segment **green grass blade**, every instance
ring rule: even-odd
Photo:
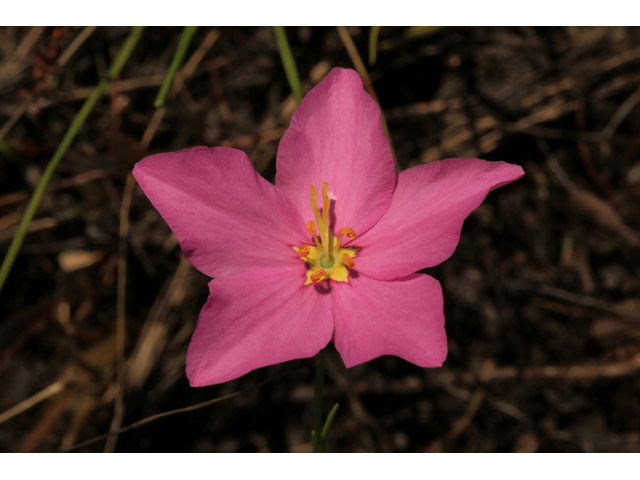
[[[121,71],[137,43],[140,37],[144,27],[133,27],[133,28],[113,62],[107,78],[100,81],[90,96],[86,101],[74,119],[42,175],[25,211],[6,255],[0,268],[0,291],[8,276],[26,234],[31,221],[35,214],[47,186],[55,170],[80,129],[97,102],[107,89],[110,83]]]
[[[369,41],[369,65],[373,66],[376,62],[377,54],[377,50],[378,38],[381,26],[372,26],[370,30]]]
[[[289,45],[284,28],[281,26],[273,26],[278,46],[285,71],[291,90],[296,101],[299,105],[302,99],[302,92],[299,77],[294,58]]]
[[[173,82],[176,73],[183,60],[186,55],[188,48],[193,37],[197,30],[197,27],[193,26],[186,26],[183,31],[178,47],[166,75],[154,103],[154,108],[160,108],[164,105],[165,99]]]
[[[331,427],[338,410],[340,404],[336,403],[330,412],[326,420],[322,431],[320,451],[325,453],[326,448],[326,444]]]

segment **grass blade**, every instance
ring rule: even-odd
[[[326,448],[326,444],[331,427],[338,410],[340,404],[336,403],[331,410],[326,420],[322,431],[321,440],[320,451],[325,453]]]
[[[43,173],[24,213],[12,242],[0,268],[0,291],[8,276],[29,227],[30,223],[34,216],[47,186],[55,170],[90,113],[111,82],[121,71],[141,36],[144,27],[133,27],[133,28],[113,62],[109,71],[108,78],[101,80],[74,119]]]
[[[186,55],[188,48],[193,37],[197,30],[197,27],[193,26],[186,26],[183,31],[178,47],[156,98],[154,104],[155,109],[163,106],[166,97],[173,82],[176,73],[183,60]]]
[[[302,99],[302,92],[297,68],[283,26],[273,26],[278,46],[285,71],[291,90],[296,101],[299,105]]]
[[[369,41],[369,65],[371,66],[375,65],[377,56],[377,50],[378,38],[381,26],[372,26],[370,30]]]

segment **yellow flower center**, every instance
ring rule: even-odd
[[[307,278],[305,284],[317,283],[325,279],[344,282],[348,282],[348,270],[354,268],[355,264],[353,259],[359,249],[353,247],[347,248],[340,246],[343,236],[352,239],[356,237],[355,231],[350,228],[342,228],[338,233],[337,239],[329,227],[329,217],[330,199],[328,195],[328,183],[323,182],[322,194],[323,206],[321,215],[317,205],[317,192],[315,187],[311,184],[311,205],[316,221],[309,221],[306,226],[316,245],[314,246],[304,244],[299,247],[292,247],[308,265]],[[316,233],[316,224],[318,229]]]

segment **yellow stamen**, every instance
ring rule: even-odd
[[[313,283],[317,282],[324,278],[324,277],[326,274],[325,270],[319,270],[311,274],[310,278]]]
[[[329,228],[329,220],[330,200],[328,196],[328,186],[329,186],[327,182],[323,182],[322,192],[323,204],[323,209],[322,213],[323,225],[327,232],[327,243],[328,247],[326,253],[328,259],[332,255],[333,235]]]
[[[322,190],[322,212],[318,207],[317,191],[314,185],[310,185],[311,197],[311,206],[316,221],[309,221],[306,225],[307,230],[314,240],[316,246],[304,245],[297,247],[292,247],[307,264],[308,268],[304,285],[315,283],[325,279],[340,282],[349,282],[349,270],[355,267],[354,259],[359,249],[355,247],[342,247],[341,242],[344,235],[350,240],[356,238],[356,232],[350,228],[343,228],[338,232],[339,236],[335,237],[330,227],[330,212],[331,202],[328,191],[329,184],[323,181]]]
[[[323,182],[322,194],[323,200],[323,210],[322,214],[324,226],[328,228],[329,224],[328,219],[329,221],[330,200],[328,197],[328,186],[329,186],[327,182]]]
[[[329,258],[329,231],[328,225],[326,225],[322,216],[321,215],[317,205],[317,192],[315,186],[311,185],[310,187],[311,193],[311,205],[316,221],[317,226],[319,230],[321,243],[324,250],[325,257]],[[323,195],[324,197],[324,190]]]

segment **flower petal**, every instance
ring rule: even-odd
[[[285,267],[257,269],[229,277],[216,279],[210,282],[210,296],[201,313],[188,350],[186,367],[187,375],[192,386],[205,386],[224,382],[241,376],[254,369],[295,359],[312,357],[329,343],[333,331],[333,318],[330,295],[321,293],[312,286],[304,287],[304,267]]]
[[[323,182],[328,182],[330,195],[334,200],[332,208],[332,226],[335,233],[344,227],[352,228],[360,235],[373,226],[388,208],[395,184],[394,160],[387,140],[382,129],[378,104],[364,90],[361,78],[355,71],[335,67],[324,80],[307,94],[293,116],[289,128],[280,142],[277,157],[276,185],[292,200],[305,220],[313,220],[313,215],[310,205],[310,185],[314,185],[319,191]]]
[[[447,355],[447,341],[444,326],[443,299],[441,287],[437,280],[425,274],[414,274],[391,281],[378,280],[362,275],[352,276],[349,283],[332,283],[331,297],[333,302],[335,329],[333,340],[347,368],[366,362],[382,355],[395,355],[422,367],[436,367],[442,365]]]
[[[524,173],[521,167],[503,162],[492,162],[476,159],[448,159],[414,167],[400,173],[390,207],[377,224],[368,232],[356,241],[357,246],[361,247],[356,268],[360,272],[378,279],[391,279],[401,277],[421,269],[439,264],[453,253],[459,241],[462,225],[466,217],[480,205],[490,191],[522,177]]]
[[[185,256],[200,271],[211,277],[229,276],[249,269],[272,266],[298,265],[300,261],[291,247],[309,240],[303,221],[289,199],[257,173],[245,153],[236,149],[221,147],[214,148],[198,147],[190,150],[155,155],[145,158],[135,166],[133,174],[147,196],[169,225],[179,240]]]

